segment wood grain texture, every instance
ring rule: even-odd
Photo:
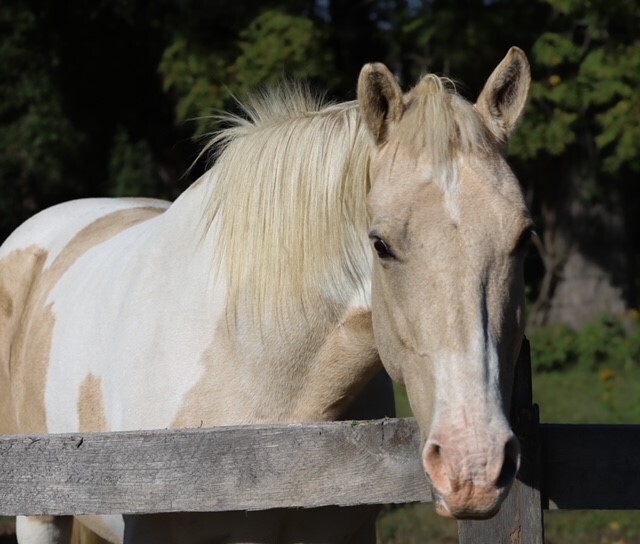
[[[419,455],[419,432],[413,419],[341,422],[300,425],[269,425],[190,430],[0,437],[0,514],[11,515],[142,513],[161,512],[251,510],[286,507],[312,507],[328,505],[380,504],[431,500]]]

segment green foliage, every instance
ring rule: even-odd
[[[618,367],[623,366],[625,362],[634,356],[626,350],[626,333],[620,320],[604,316],[601,319],[584,327],[578,334],[576,338],[577,363],[590,370],[596,370],[605,365]]]
[[[157,179],[149,146],[146,141],[132,142],[124,127],[120,127],[116,133],[112,150],[110,155],[108,180],[112,195],[116,197],[133,197],[153,195],[157,194]]]
[[[635,171],[640,171],[640,41],[627,46],[622,46],[613,51],[598,51],[588,56],[584,63],[584,78],[593,81],[603,81],[607,84],[593,84],[592,97],[594,105],[612,104],[596,115],[596,121],[600,130],[595,139],[598,148],[607,152],[603,165],[605,171],[615,173],[628,164]]]
[[[636,2],[593,2],[589,0],[547,0],[558,12],[556,30],[542,33],[531,50],[536,76],[532,86],[529,110],[521,128],[512,142],[510,150],[516,156],[526,159],[533,158],[544,152],[556,156],[565,153],[574,144],[588,145],[590,141],[600,150],[603,171],[614,174],[627,167],[636,171],[640,170],[640,42],[635,31],[640,25],[640,9]]]
[[[8,0],[0,4],[0,238],[7,235],[22,221],[39,210],[55,203],[84,196],[96,196],[107,193],[130,194],[151,188],[148,173],[159,169],[144,164],[143,155],[151,162],[151,141],[160,148],[171,131],[162,118],[172,119],[165,111],[156,71],[160,32],[153,8],[141,0],[119,0],[107,3],[72,3],[61,8],[54,3],[36,3],[25,0]],[[135,134],[135,143],[125,144],[118,135],[112,150],[113,136],[119,125],[128,134]],[[158,196],[158,184],[150,194]]]
[[[561,324],[533,331],[529,334],[533,367],[536,372],[547,372],[563,370],[575,363],[577,358],[576,349],[576,332],[567,325]]]
[[[0,10],[0,28],[5,39],[0,42],[0,195],[0,232],[8,232],[21,220],[53,199],[54,195],[73,184],[69,169],[75,158],[80,154],[83,137],[73,126],[63,111],[63,99],[54,80],[59,61],[52,52],[36,47],[38,36],[38,20],[35,14],[26,9],[4,5]]]
[[[4,110],[15,117],[13,123],[0,126],[0,168],[5,172],[12,172],[16,180],[33,181],[40,179],[48,179],[50,184],[59,184],[64,182],[64,160],[75,153],[81,141],[81,136],[77,134],[65,116],[61,104],[61,98],[46,73],[23,75],[15,84],[21,87],[21,103],[15,103],[10,112]]]
[[[179,121],[196,118],[196,135],[206,133],[212,126],[207,116],[228,106],[234,96],[241,96],[261,86],[279,81],[285,77],[308,80],[319,80],[326,86],[331,84],[333,60],[324,32],[307,17],[291,15],[275,8],[264,12],[251,21],[248,26],[239,32],[237,50],[231,53],[223,51],[217,53],[180,38],[167,48],[160,63],[159,70],[163,77],[165,90],[174,92],[178,97],[176,113]]]
[[[242,91],[246,92],[266,83],[280,82],[284,76],[309,80],[320,79],[327,83],[327,77],[331,72],[333,61],[324,32],[306,17],[293,16],[277,10],[270,10],[263,13],[251,22],[249,26],[241,32],[239,45],[241,52],[230,71]]]
[[[582,52],[580,47],[574,44],[572,40],[562,35],[545,31],[538,39],[533,47],[533,54],[537,61],[541,65],[554,68],[560,66],[565,63],[572,63],[579,62]]]
[[[529,333],[534,371],[539,373],[561,371],[577,365],[590,371],[597,371],[606,368],[624,368],[630,365],[640,366],[640,324],[632,311],[629,325],[621,319],[605,315],[577,332],[568,326],[563,324],[546,327],[534,330]]]
[[[227,72],[227,59],[190,45],[185,39],[179,38],[166,49],[159,66],[159,70],[163,77],[163,86],[165,91],[171,91],[177,95],[176,116],[178,121],[182,122],[190,118],[199,117],[214,110],[222,109],[227,104],[229,92],[224,82],[228,81]],[[202,126],[198,132],[203,132]]]
[[[511,45],[518,45],[527,52],[540,30],[539,22],[546,15],[547,7],[529,0],[494,0],[487,2],[476,0],[469,2],[452,2],[448,0],[431,0],[427,2],[370,2],[378,5],[388,38],[387,50],[392,52],[391,62],[387,61],[405,84],[412,83],[426,71],[455,78],[463,76],[463,84],[458,85],[458,90],[470,99],[474,99],[501,54],[505,53]],[[528,22],[524,25],[520,23],[524,20]]]
[[[554,423],[638,423],[640,419],[640,405],[637,401],[640,381],[640,367],[637,348],[638,336],[638,326],[626,333],[620,331],[618,324],[614,325],[610,324],[595,324],[580,331],[576,349],[576,364],[565,366],[561,371],[547,372],[536,371],[533,381],[534,389],[534,400],[540,405],[542,422]]]

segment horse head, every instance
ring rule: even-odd
[[[530,82],[529,64],[521,50],[512,48],[490,77],[474,106],[458,95],[448,80],[426,74],[412,90],[404,95],[392,74],[383,64],[366,64],[359,77],[358,96],[361,113],[372,143],[370,166],[371,189],[367,199],[370,222],[370,239],[374,253],[372,301],[374,335],[383,364],[394,379],[404,384],[423,437],[422,462],[431,484],[439,514],[459,518],[481,518],[493,515],[499,508],[518,470],[521,449],[508,421],[514,368],[523,335],[524,311],[523,259],[533,226],[518,182],[505,159],[506,142],[523,112]]]

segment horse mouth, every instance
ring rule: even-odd
[[[485,510],[463,511],[451,511],[444,501],[439,498],[437,498],[435,504],[436,513],[440,516],[448,519],[461,520],[486,520],[495,516],[500,511],[501,502],[489,509]]]
[[[461,500],[458,496],[447,497],[440,493],[432,485],[431,488],[436,512],[439,516],[450,519],[461,520],[485,520],[494,517],[499,511],[503,502],[507,495],[511,486],[489,489],[484,489],[482,500],[470,500],[469,496]]]

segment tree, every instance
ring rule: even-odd
[[[170,102],[162,92],[156,65],[163,49],[164,18],[171,14],[164,4],[132,0],[95,4],[77,1],[57,2],[50,0],[8,0],[0,5],[0,211],[0,234],[3,238],[24,219],[43,208],[61,201],[86,196],[137,194],[147,189],[155,196],[175,196],[179,178],[190,163],[173,150],[180,133],[174,129]],[[131,171],[146,174],[135,183]]]
[[[405,82],[412,82],[426,72],[430,72],[449,77],[460,77],[464,79],[458,90],[473,100],[497,62],[513,44],[527,51],[536,38],[538,28],[545,20],[546,9],[537,2],[526,0],[494,0],[490,2],[483,0],[427,0],[420,2],[394,0],[380,3],[389,9],[382,17],[390,23],[385,28],[389,35],[387,48],[394,53],[390,63]]]
[[[529,183],[535,195],[534,204],[541,220],[541,251],[545,272],[535,311],[535,322],[564,322],[580,328],[603,312],[621,315],[635,300],[632,240],[637,239],[637,231],[631,229],[630,217],[638,200],[638,188],[631,178],[640,168],[640,42],[636,37],[636,29],[640,27],[640,7],[633,1],[546,0],[553,7],[547,31],[541,34],[532,48],[535,75],[528,114],[510,150],[515,156],[528,161]]]
[[[160,64],[160,71],[163,75],[165,90],[175,92],[177,96],[177,116],[179,123],[191,119],[196,119],[196,134],[206,133],[212,129],[211,114],[230,106],[234,96],[241,98],[245,94],[268,84],[281,81],[285,77],[319,83],[325,87],[331,86],[334,76],[332,55],[327,46],[325,32],[306,16],[291,15],[278,9],[271,9],[262,12],[238,33],[236,50],[221,55],[179,36],[166,50]]]
[[[64,113],[63,98],[57,85],[56,76],[60,60],[51,46],[51,36],[39,31],[40,22],[36,14],[17,3],[4,3],[0,9],[0,34],[4,37],[0,45],[0,230],[6,234],[19,222],[55,200],[58,193],[74,189],[73,161],[83,151],[84,135],[76,131]]]

